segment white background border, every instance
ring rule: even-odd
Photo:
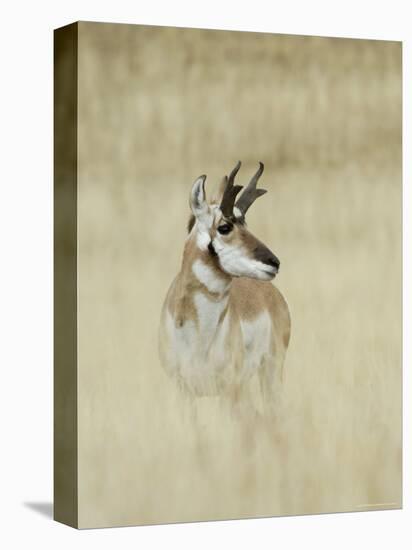
[[[410,22],[407,1],[379,2],[379,0],[238,2],[208,0],[208,1],[24,1],[4,2],[1,8],[0,99],[0,405],[1,406],[1,523],[0,544],[4,548],[216,548],[280,547],[340,549],[410,547],[406,541],[409,523],[411,522],[410,474],[411,399],[404,399],[404,510],[76,532],[52,521],[24,503],[44,503],[52,500],[52,29],[78,19],[377,39],[404,40],[404,281],[411,281],[410,256],[410,126],[405,121],[411,120],[411,53]],[[410,346],[406,336],[412,334],[410,285],[404,285],[404,395],[411,382],[406,367],[410,365]],[[384,290],[384,270],[379,275]]]

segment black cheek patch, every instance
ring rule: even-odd
[[[210,241],[208,245],[208,249],[210,254],[212,255],[210,256],[216,257],[217,255],[217,254],[214,248],[212,241]]]

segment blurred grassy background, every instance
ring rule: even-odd
[[[88,23],[79,25],[79,450],[80,526],[101,526],[400,507],[401,501],[401,43]],[[266,166],[261,185],[270,192],[249,211],[249,228],[281,258],[281,270],[276,282],[289,302],[292,318],[292,338],[285,369],[284,400],[280,422],[272,426],[257,421],[253,438],[221,409],[215,399],[201,399],[197,424],[188,419],[173,385],[160,368],[157,353],[157,329],[161,305],[170,282],[179,269],[188,213],[188,196],[192,181],[201,173],[208,174],[208,189],[240,159],[244,162],[238,181],[246,182],[261,159]]]

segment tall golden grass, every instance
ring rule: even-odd
[[[79,327],[79,522],[86,527],[373,509],[401,507],[401,44],[387,42],[82,23],[79,32]],[[281,258],[281,270],[276,283],[289,302],[292,319],[292,337],[285,367],[282,410],[276,423],[257,422],[252,434],[244,430],[241,422],[227,415],[215,398],[200,399],[196,423],[187,416],[176,388],[161,369],[157,354],[157,331],[161,305],[170,282],[179,269],[188,213],[188,194],[194,178],[207,172],[210,187],[240,159],[244,162],[239,179],[250,177],[260,159],[267,166],[261,184],[270,191],[250,211],[249,228]]]

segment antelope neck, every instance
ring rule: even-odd
[[[231,286],[232,278],[220,269],[217,264],[217,259],[212,257],[208,250],[205,251],[197,250],[197,253],[188,257],[184,257],[181,270],[182,280],[185,287],[185,292],[201,291],[207,298],[213,301],[219,301],[227,297]]]

